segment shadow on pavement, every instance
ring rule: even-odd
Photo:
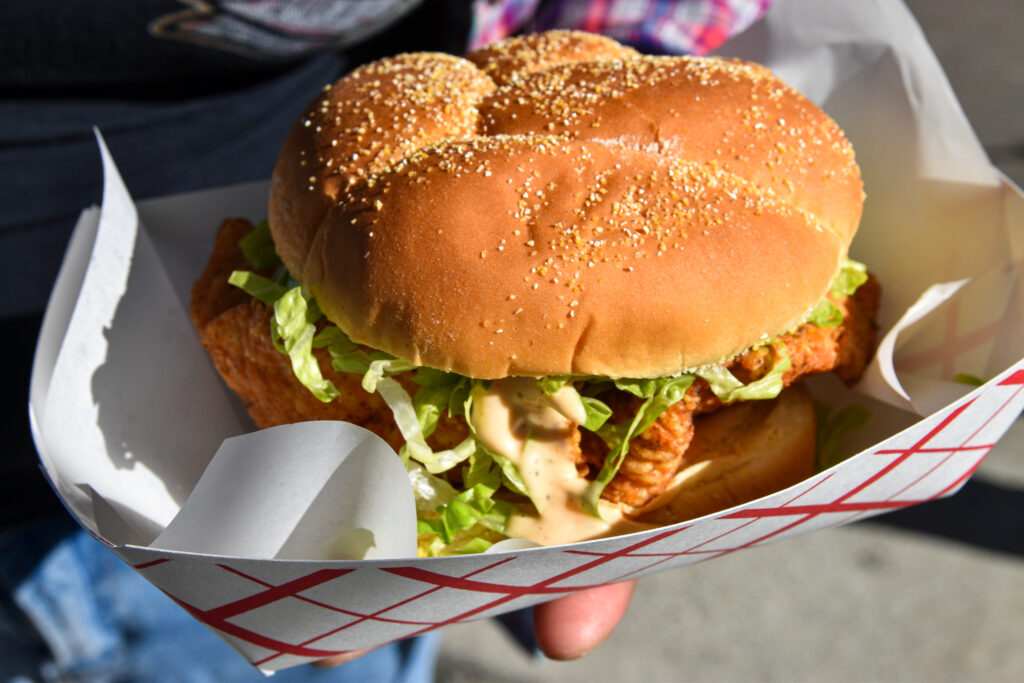
[[[867,520],[860,523],[884,526],[898,530],[915,532],[977,547],[981,549],[1020,556],[1024,556],[1024,497],[1024,490],[1002,485],[976,476],[965,484],[959,492],[950,497],[906,508]]]

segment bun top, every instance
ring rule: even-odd
[[[429,53],[402,55],[362,67],[325,90],[294,127],[275,169],[269,211],[271,230],[285,265],[314,292],[323,311],[354,340],[420,364],[479,378],[568,374],[622,377],[662,377],[732,355],[796,326],[827,292],[859,223],[864,192],[851,147],[834,121],[763,67],[738,61],[685,57],[644,57],[608,39],[577,32],[554,32],[507,40],[463,58]]]

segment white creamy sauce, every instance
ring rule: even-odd
[[[471,418],[478,437],[492,450],[506,457],[515,464],[540,512],[539,516],[527,510],[510,517],[507,533],[512,537],[528,539],[543,545],[555,545],[648,529],[654,527],[625,519],[617,507],[601,501],[599,508],[602,520],[582,510],[580,499],[588,483],[576,470],[572,445],[576,425],[585,422],[585,409],[577,391],[567,386],[550,395],[543,392],[536,380],[529,378],[509,378],[493,382],[488,390],[474,399]]]

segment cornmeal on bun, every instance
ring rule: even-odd
[[[643,56],[609,39],[578,32],[552,32],[510,39],[462,57],[431,53],[406,54],[365,65],[326,89],[312,102],[285,142],[271,184],[267,225],[226,221],[209,266],[193,292],[193,318],[216,365],[261,427],[307,419],[348,419],[381,434],[406,461],[417,497],[423,552],[472,551],[512,534],[545,543],[568,542],[696,517],[779,490],[814,473],[814,407],[805,391],[788,387],[806,374],[835,371],[847,382],[855,381],[872,353],[878,286],[847,254],[860,218],[864,192],[852,148],[835,121],[761,65],[713,58]]]

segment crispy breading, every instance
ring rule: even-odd
[[[362,389],[360,375],[335,372],[325,351],[316,351],[323,375],[334,383],[341,396],[328,403],[321,402],[294,377],[288,357],[274,348],[270,331],[271,309],[226,282],[232,270],[249,268],[236,244],[253,227],[248,222],[232,219],[223,223],[209,264],[193,289],[190,311],[202,342],[228,385],[241,397],[255,423],[261,428],[308,420],[345,420],[368,428],[397,449],[404,443],[388,407],[378,394],[370,394]],[[835,371],[844,381],[852,382],[859,378],[875,347],[874,318],[881,290],[873,277],[852,296],[834,301],[844,313],[843,323],[833,329],[807,325],[780,337],[776,343],[750,350],[733,359],[727,367],[745,383],[766,375],[778,359],[781,344],[792,365],[782,378],[786,387],[807,374]],[[604,490],[603,498],[637,508],[665,489],[675,474],[694,435],[693,416],[718,410],[724,404],[700,378],[688,390],[683,400],[670,407],[643,433],[634,439],[617,475]],[[574,443],[576,465],[581,474],[593,478],[600,470],[609,449],[594,433],[585,432]],[[465,438],[469,430],[463,421],[444,416],[429,441],[435,449],[450,448]],[[641,400],[612,388],[599,397],[613,409],[612,421],[616,423],[633,418]]]
[[[248,301],[251,297],[240,289],[229,284],[228,278],[235,269],[252,269],[245,260],[239,244],[241,239],[255,227],[248,220],[237,218],[230,218],[223,221],[216,235],[214,247],[205,269],[193,286],[190,304],[190,314],[194,325],[202,338],[208,324],[224,312]]]
[[[330,402],[321,402],[295,377],[288,357],[276,349],[271,338],[271,309],[227,282],[232,270],[251,270],[237,245],[240,238],[254,228],[247,220],[231,219],[223,222],[217,237],[214,250],[206,269],[193,287],[190,312],[201,342],[228,385],[243,401],[250,416],[258,427],[263,428],[309,420],[342,420],[363,426],[381,437],[397,450],[404,442],[386,404],[380,396],[363,391],[360,375],[336,372],[331,366],[329,355],[324,349],[315,351],[323,376],[334,383],[341,396]],[[457,420],[442,418],[429,442],[435,449],[451,448],[464,438],[469,430]]]
[[[651,426],[630,442],[628,452],[615,476],[603,490],[602,497],[608,501],[639,507],[664,490],[678,470],[688,446],[694,435],[693,412],[681,401],[667,409]],[[583,476],[593,479],[601,469],[609,450],[606,444],[593,432],[584,431],[577,468]],[[613,388],[597,396],[612,408],[611,422],[618,423],[633,419],[642,401],[636,397]]]
[[[780,336],[775,343],[748,350],[731,361],[726,367],[744,383],[760,379],[777,363],[781,345],[792,366],[783,374],[783,383],[787,387],[804,376],[832,371],[849,384],[857,382],[874,353],[876,333],[875,320],[880,298],[880,287],[876,278],[870,277],[850,298],[831,298],[843,313],[843,323],[830,328],[806,324],[792,332]],[[703,380],[698,379],[687,393],[684,400],[688,408],[699,414],[713,411],[721,407],[722,403]]]
[[[735,358],[728,366],[729,370],[744,382],[754,381],[768,373],[778,360],[779,346],[783,346],[792,366],[782,375],[785,387],[808,375],[833,371],[843,380],[851,383],[859,379],[874,350],[876,331],[874,322],[880,298],[880,287],[875,277],[870,277],[851,297],[832,300],[843,312],[843,323],[830,329],[807,324],[793,332],[783,335],[773,344],[750,350]],[[618,473],[605,489],[603,497],[638,508],[666,489],[681,464],[694,433],[693,416],[716,411],[724,405],[703,379],[697,379],[680,402],[672,406],[645,432],[633,441]],[[589,476],[596,476],[608,450],[597,436],[584,440],[584,449],[577,466]],[[640,402],[634,397],[616,400],[613,395],[602,395],[601,399],[613,407],[612,422],[621,422],[634,416]]]
[[[271,342],[271,310],[254,299],[226,310],[207,325],[201,339],[219,371],[229,385],[242,399],[253,421],[261,428],[309,420],[346,420],[370,429],[397,449],[403,442],[386,405],[379,395],[366,393],[360,386],[360,377],[354,374],[334,373],[325,354],[318,353],[321,367],[339,390],[339,398],[327,403],[321,401],[296,379],[288,357],[277,350]]]

